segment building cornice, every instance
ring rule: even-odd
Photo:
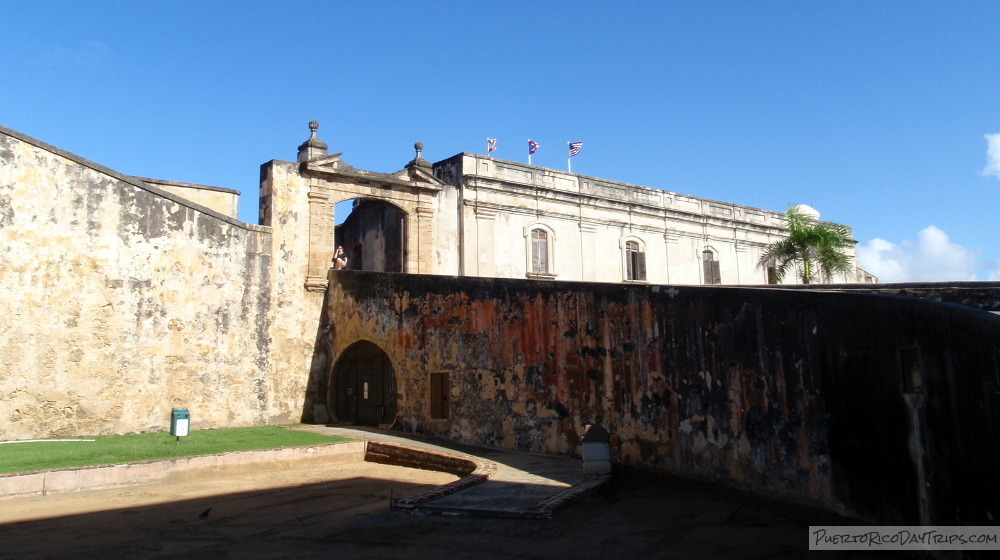
[[[392,174],[358,170],[343,162],[340,158],[340,153],[328,157],[300,163],[300,174],[328,179],[335,179],[344,180],[360,184],[370,183],[400,187],[432,195],[441,191],[443,183],[433,175],[417,170],[415,176],[421,180],[404,178],[396,174]],[[410,175],[409,171],[400,172]]]

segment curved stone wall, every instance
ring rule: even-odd
[[[397,428],[508,448],[580,455],[583,426],[597,422],[611,432],[614,462],[665,470],[770,493],[809,499],[873,520],[903,524],[988,524],[1000,494],[993,472],[1000,466],[997,439],[1000,317],[957,306],[889,296],[738,288],[645,286],[440,277],[333,271],[327,301],[330,346],[335,354],[359,338],[377,343],[391,358],[400,378]],[[450,404],[447,420],[430,418],[429,375],[448,371]]]

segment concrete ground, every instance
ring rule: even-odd
[[[310,426],[301,428],[319,433],[371,440],[403,446],[438,455],[446,455],[469,459],[479,464],[481,470],[490,472],[489,479],[454,493],[423,501],[413,509],[425,513],[521,518],[551,517],[553,510],[602,485],[609,477],[588,477],[584,475],[581,461],[566,457],[458,444],[444,440],[399,433],[373,428],[337,426]]]
[[[0,499],[0,558],[297,558],[398,558],[419,559],[464,558],[491,559],[538,558],[877,558],[909,557],[905,555],[808,552],[807,526],[843,524],[846,520],[821,510],[784,503],[697,482],[636,471],[618,470],[607,486],[559,511],[550,519],[479,518],[389,511],[389,500],[415,495],[457,479],[453,475],[364,462],[302,460],[235,469],[191,472],[163,481],[129,488],[58,495]],[[520,469],[530,475],[533,460],[546,458],[527,454]]]

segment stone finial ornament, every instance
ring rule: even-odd
[[[297,161],[300,163],[324,157],[328,155],[328,145],[318,138],[317,132],[319,127],[319,122],[314,120],[309,122],[309,127],[311,132],[310,137],[306,142],[299,146],[298,151],[298,156]]]
[[[432,164],[422,157],[422,152],[424,147],[423,143],[418,141],[414,145],[414,147],[416,154],[413,160],[407,164],[406,168],[414,167],[414,166],[427,169],[432,169]]]

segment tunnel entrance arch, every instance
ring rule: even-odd
[[[374,426],[393,423],[397,412],[396,376],[390,358],[378,345],[366,340],[361,340],[348,347],[337,361],[332,369],[328,395],[328,408],[338,421],[362,425]]]

